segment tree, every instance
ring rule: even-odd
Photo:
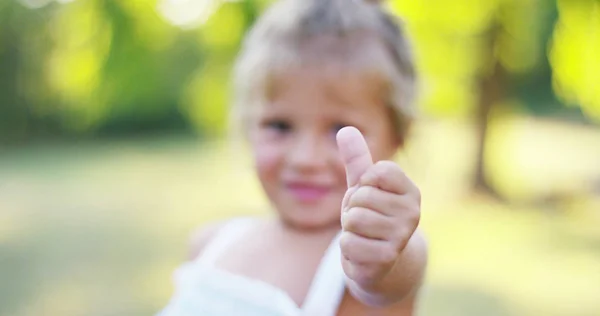
[[[489,123],[497,111],[496,107],[503,106],[504,102],[514,94],[512,84],[516,78],[540,70],[545,59],[544,26],[550,25],[552,16],[547,14],[552,1],[532,0],[454,1],[432,0],[402,1],[392,1],[392,9],[406,21],[409,32],[413,37],[425,94],[421,105],[426,113],[436,116],[465,116],[474,118],[477,134],[477,159],[473,182],[474,189],[486,192],[494,196],[498,196],[486,175],[486,162],[485,158]]]
[[[553,72],[553,83],[556,93],[568,106],[580,106],[585,114],[594,121],[600,122],[600,10],[600,0],[558,0],[559,19],[556,24],[549,54]]]

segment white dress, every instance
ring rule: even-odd
[[[230,221],[222,227],[197,259],[185,264],[176,271],[174,276],[175,284],[175,292],[169,303],[157,316],[216,316],[220,315],[239,316],[335,316],[345,289],[344,275],[340,262],[340,252],[338,244],[338,236],[333,240],[321,261],[308,292],[303,305],[299,307],[285,291],[265,282],[229,272],[214,266],[215,261],[230,245],[238,240],[253,225],[253,219],[239,218]]]

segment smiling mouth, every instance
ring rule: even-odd
[[[288,191],[295,199],[305,203],[315,202],[320,200],[326,196],[331,192],[331,189],[327,187],[308,184],[289,184],[285,186]]]

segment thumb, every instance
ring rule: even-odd
[[[336,139],[337,143],[343,162],[345,166],[347,182],[349,188],[357,184],[363,173],[373,164],[371,155],[366,141],[360,131],[354,127],[348,126],[338,131]]]

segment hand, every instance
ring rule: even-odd
[[[367,143],[359,130],[353,127],[345,127],[337,133],[337,142],[346,171],[348,189],[343,199],[341,219],[342,225],[342,233],[340,241],[343,268],[346,276],[363,288],[367,288],[382,279],[391,271],[417,227],[420,219],[420,191],[396,163],[389,161],[380,161],[374,164]]]

